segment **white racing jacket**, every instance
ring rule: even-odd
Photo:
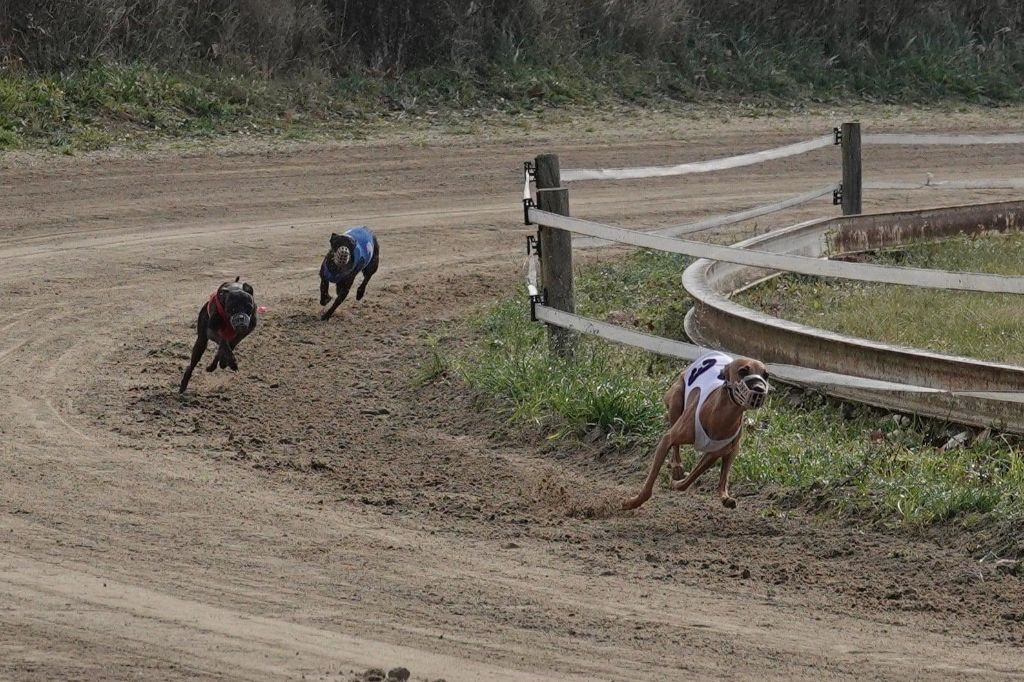
[[[739,436],[740,430],[727,439],[712,440],[703,428],[700,418],[701,410],[705,402],[712,392],[727,383],[718,377],[723,369],[732,362],[733,358],[721,352],[711,351],[698,357],[684,372],[684,411],[689,407],[691,391],[698,389],[696,409],[694,415],[694,449],[703,453],[718,451],[727,446]]]

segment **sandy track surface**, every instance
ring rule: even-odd
[[[425,337],[450,334],[450,322],[518,284],[525,230],[518,222],[521,161],[555,148],[567,166],[656,164],[713,157],[803,139],[835,122],[822,115],[801,120],[687,121],[586,132],[566,130],[531,139],[449,138],[416,145],[380,143],[247,154],[7,161],[0,179],[0,649],[0,679],[348,679],[370,667],[407,666],[415,679],[479,680],[1021,677],[1024,669],[1024,591],[1020,583],[951,549],[772,510],[769,493],[739,488],[740,509],[722,510],[707,490],[673,496],[662,490],[637,514],[613,510],[641,482],[648,454],[537,448],[504,435],[452,384],[416,385]],[[573,187],[574,213],[633,226],[670,224],[760,204],[835,178],[838,151],[829,149],[792,160],[705,176]],[[185,398],[176,395],[196,310],[217,284],[238,274],[252,283],[268,315],[238,350],[239,373],[196,374]],[[348,301],[329,324],[316,320],[316,271],[330,230],[358,222],[372,224],[381,240],[382,267],[363,302]],[[868,150],[869,178],[1004,177],[1021,163],[1019,148]],[[876,122],[901,129],[1011,129],[1020,112]],[[1001,192],[943,193],[874,193],[866,208],[922,206],[1008,196]],[[732,229],[721,239],[836,210],[824,202]]]

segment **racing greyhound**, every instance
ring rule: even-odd
[[[636,509],[650,498],[656,480],[668,452],[672,450],[672,489],[685,490],[717,460],[721,460],[718,494],[724,507],[735,508],[736,500],[729,495],[728,485],[731,468],[739,449],[745,410],[762,407],[769,389],[767,370],[761,362],[745,357],[733,358],[720,352],[708,352],[700,356],[682,372],[665,394],[668,428],[656,447],[653,465],[640,493],[622,504],[623,509]],[[695,450],[703,455],[688,476],[683,469],[678,449],[681,444],[692,444]]]
[[[238,367],[233,351],[239,342],[255,329],[257,322],[257,308],[255,304],[253,287],[247,283],[240,283],[237,276],[235,282],[223,282],[200,309],[197,321],[197,338],[192,350],[190,365],[186,370],[182,379],[179,392],[184,394],[194,369],[207,349],[208,341],[212,341],[218,345],[218,351],[205,371],[212,372],[218,367],[237,371]]]
[[[369,280],[379,267],[379,244],[372,232],[366,226],[359,226],[349,229],[342,236],[332,232],[330,240],[330,249],[322,261],[320,272],[320,306],[326,306],[331,300],[328,290],[331,283],[335,284],[336,298],[332,306],[321,314],[321,320],[328,320],[347,296],[357,274],[361,272],[363,277],[356,294],[356,300],[362,300]]]

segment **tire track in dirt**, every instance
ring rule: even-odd
[[[337,664],[338,659],[369,669],[381,660],[416,661],[418,673],[434,677],[456,670],[474,679],[502,680],[527,682],[544,678],[418,650],[364,639],[277,619],[258,617],[179,598],[62,567],[41,567],[38,562],[8,555],[0,563],[0,583],[13,589],[12,598],[62,614],[55,620],[69,631],[109,632],[114,622],[131,633],[131,640],[148,648],[167,651],[166,663],[181,658],[194,659],[189,675],[204,673],[254,680],[293,675],[296,657],[302,657],[301,673],[315,675]],[[586,679],[571,675],[564,679]]]

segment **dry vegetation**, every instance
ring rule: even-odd
[[[521,3],[504,0],[383,0],[379,2],[273,0],[81,0],[13,0],[0,6],[0,148],[33,144],[101,146],[112,142],[108,130],[125,124],[177,133],[234,131],[242,127],[272,129],[304,119],[345,125],[355,116],[398,110],[493,108],[505,110],[546,105],[750,98],[789,103],[851,98],[892,102],[956,99],[978,102],[1020,101],[1024,87],[1024,11],[1020,3],[941,0],[917,3],[888,0],[852,2],[709,2],[705,0],[583,0]]]
[[[479,67],[491,64],[547,64],[613,55],[662,60],[709,84],[759,56],[776,55],[792,68],[805,58],[804,68],[868,73],[885,71],[896,60],[955,55],[993,66],[1021,66],[1022,9],[1019,3],[939,0],[917,3],[883,0],[838,3],[804,0],[759,2],[680,0],[576,0],[558,3],[522,3],[505,0],[382,0],[378,2],[339,0],[255,0],[240,3],[227,0],[87,0],[70,4],[60,0],[21,0],[9,3],[0,18],[1,56],[23,61],[33,70],[50,71],[97,60],[142,61],[176,67],[186,64],[244,65],[272,74],[308,67],[325,68],[340,76],[363,70],[396,74],[423,67]],[[953,74],[950,63],[934,65]]]

